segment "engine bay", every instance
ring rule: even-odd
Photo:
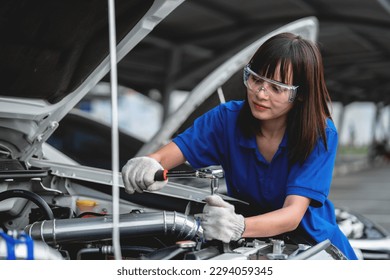
[[[37,160],[35,165],[42,165],[28,168],[23,163],[12,160],[3,161],[0,186],[0,222],[1,226],[0,251],[0,259],[68,259],[72,260],[113,259],[112,233],[114,225],[112,213],[112,197],[109,177],[96,178],[102,170],[89,170],[84,167],[56,166],[52,164]],[[243,239],[227,244],[217,240],[205,241],[201,225],[195,214],[200,213],[204,205],[200,197],[208,195],[208,191],[196,189],[190,186],[171,183],[169,188],[178,188],[179,191],[172,191],[177,195],[167,195],[146,192],[141,194],[128,195],[121,188],[119,224],[122,259],[183,259],[187,260],[224,259],[228,260],[237,259],[342,259],[343,255],[329,241],[312,246],[305,244],[295,244],[281,239]]]

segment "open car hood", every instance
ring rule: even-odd
[[[109,60],[108,5],[106,1],[92,0],[79,1],[75,0],[53,0],[31,1],[15,0],[11,1],[2,1],[0,9],[2,14],[0,25],[0,32],[2,40],[0,50],[0,76],[2,81],[0,85],[0,157],[27,161],[33,156],[42,157],[42,145],[57,127],[60,121],[110,70]],[[185,0],[116,0],[117,59],[121,59],[129,52],[165,17]]]

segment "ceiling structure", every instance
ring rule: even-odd
[[[319,20],[319,32],[318,41],[323,55],[326,79],[329,91],[333,100],[347,104],[354,101],[370,101],[387,105],[390,100],[390,0],[228,0],[186,0],[166,18],[131,52],[118,64],[118,75],[119,83],[143,93],[147,94],[156,90],[161,93],[163,103],[168,105],[170,92],[174,90],[191,90],[214,69],[220,65],[230,57],[263,35],[293,21],[303,18],[313,16]]]

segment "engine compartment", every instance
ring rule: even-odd
[[[0,190],[0,259],[63,259],[73,260],[114,259],[112,240],[113,223],[111,186],[106,182],[95,178],[80,167],[57,166],[57,168],[25,167],[14,161],[19,169],[3,169],[1,173]],[[120,191],[120,212],[118,225],[120,233],[121,254],[123,259],[186,260],[224,259],[228,260],[245,259],[344,259],[343,254],[327,240],[314,246],[292,243],[287,240],[273,239],[243,239],[227,244],[217,240],[207,241],[203,240],[203,230],[195,214],[201,213],[204,203],[198,198],[194,199],[194,194],[185,194],[191,191],[191,186],[170,183],[169,188],[179,188],[182,192],[175,196],[163,195],[158,193],[126,194],[123,187]],[[195,193],[206,196],[208,192],[195,189]],[[92,174],[97,174],[98,170],[93,170]],[[74,171],[80,169],[80,174]]]

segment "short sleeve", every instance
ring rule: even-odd
[[[224,123],[223,116],[223,107],[221,104],[195,120],[193,125],[182,133],[172,140],[179,148],[188,162],[195,168],[199,168],[214,165],[219,165],[223,147],[224,132],[223,127]]]
[[[323,141],[319,140],[312,152],[303,164],[296,163],[291,168],[288,179],[287,186],[287,191],[286,195],[298,195],[307,197],[312,199],[311,206],[318,207],[322,206],[329,193],[332,179],[337,150],[338,140],[338,136],[337,131],[332,122],[329,119],[326,130],[327,144],[327,150]]]

